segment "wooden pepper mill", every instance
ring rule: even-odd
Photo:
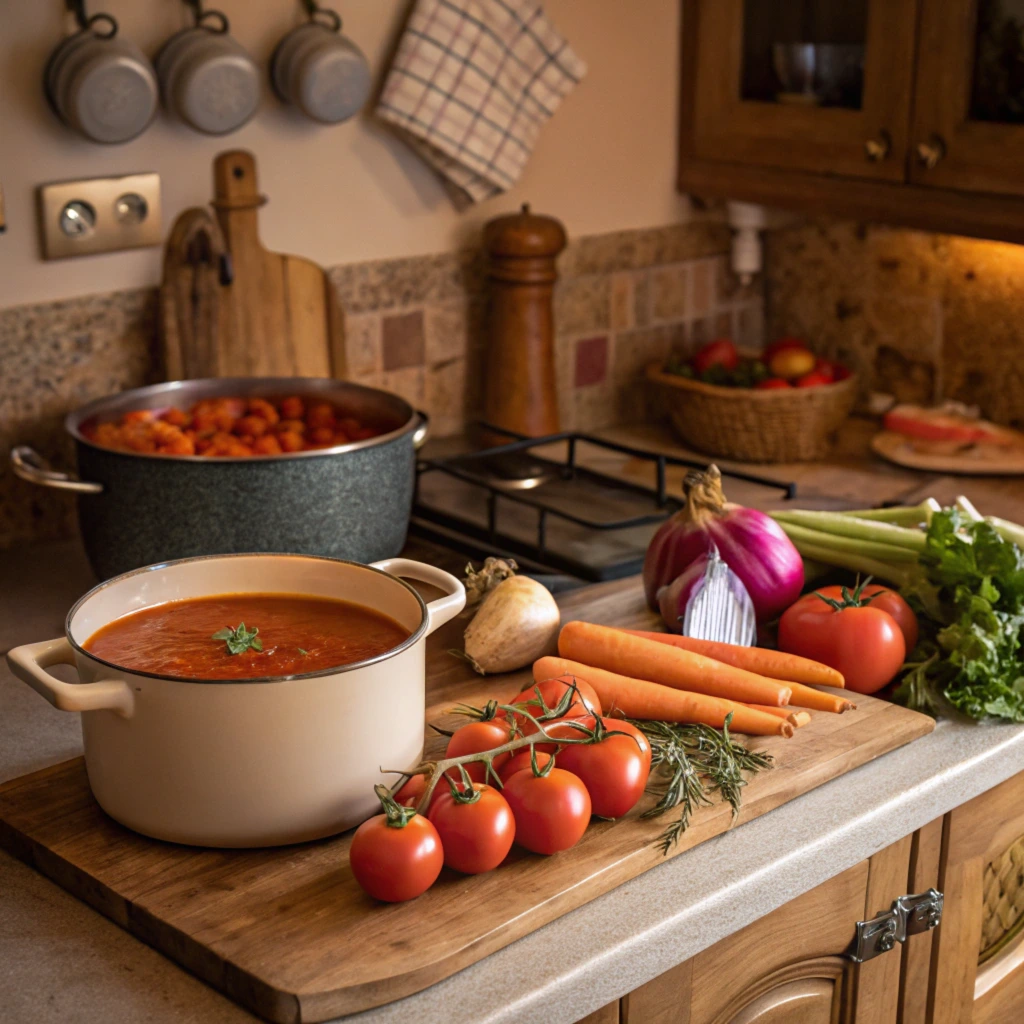
[[[556,258],[566,245],[566,233],[561,223],[554,218],[533,214],[525,203],[520,212],[491,220],[484,227],[484,245],[489,258],[490,308],[484,395],[484,420],[505,429],[534,437],[557,432],[559,427],[554,348],[553,290],[557,277]],[[510,440],[506,437],[488,439],[499,442]]]

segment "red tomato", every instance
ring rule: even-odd
[[[766,390],[779,389],[787,389],[791,387],[790,383],[784,379],[776,377],[770,377],[759,381],[755,386],[756,389]]]
[[[629,723],[606,718],[601,720],[606,730],[626,734],[608,736],[595,744],[575,744],[562,747],[556,756],[560,766],[580,778],[590,794],[593,814],[606,818],[618,818],[624,815],[638,802],[644,791],[648,780],[651,758],[650,746],[643,734]],[[584,720],[593,725],[595,719]]]
[[[417,897],[429,888],[438,877],[444,862],[441,840],[435,827],[426,817],[416,814],[403,826],[390,826],[384,813],[365,821],[356,831],[350,849],[350,866],[357,881],[366,892],[377,899],[389,902],[399,902]]]
[[[834,368],[834,381],[839,382],[848,379],[851,375],[851,370],[845,366],[838,364],[833,364]]]
[[[449,740],[445,756],[449,758],[488,751],[507,743],[511,737],[508,722],[497,720],[472,722],[457,729]],[[472,763],[464,766],[471,780],[475,782],[485,782],[485,767],[483,763]],[[494,770],[498,771],[509,757],[508,752],[495,756],[493,763]],[[447,773],[454,779],[462,779],[458,768],[450,768]]]
[[[896,620],[885,611],[870,604],[862,607],[848,607],[838,611],[814,594],[807,594],[790,607],[781,617],[779,627],[779,649],[813,659],[833,667],[842,673],[850,690],[865,694],[874,693],[892,680],[906,657],[906,642]]]
[[[862,598],[871,598],[865,603],[870,607],[882,610],[892,616],[903,634],[908,655],[917,646],[919,629],[916,615],[905,600],[895,591],[877,584],[868,584],[862,588]],[[842,600],[842,588],[838,586],[819,588],[819,593],[836,600]]]
[[[511,848],[515,834],[515,822],[509,804],[499,791],[488,785],[475,783],[473,788],[480,796],[473,803],[461,803],[454,798],[448,789],[430,807],[429,818],[437,830],[444,850],[444,862],[446,866],[467,874],[477,874],[492,870],[502,862]]]
[[[531,769],[531,754],[529,746],[515,752],[499,771],[499,777],[502,783],[506,783],[516,772],[526,769]],[[538,744],[537,760],[538,768],[542,769],[552,758],[552,754],[541,751]]]
[[[506,703],[513,704],[529,704],[527,711],[535,717],[540,717],[544,712],[544,707],[538,699],[536,691],[540,691],[541,698],[548,709],[553,710],[557,707],[572,683],[576,684],[577,694],[573,699],[563,717],[581,717],[592,713],[601,714],[602,710],[600,699],[590,684],[584,680],[569,675],[545,680],[523,691]],[[532,726],[528,719],[522,716],[516,716],[521,727]],[[504,717],[505,713],[499,711],[499,715]]]
[[[767,363],[778,353],[790,349],[807,349],[806,343],[798,338],[790,336],[784,336],[769,344],[764,350],[762,356],[762,360]]]
[[[814,372],[820,373],[827,378],[830,382],[835,380],[835,376],[837,365],[826,359],[819,357],[815,363]]]
[[[768,365],[770,373],[774,376],[789,379],[795,379],[807,374],[815,367],[815,356],[808,349],[792,347],[779,351],[770,358]]]
[[[716,365],[721,365],[727,370],[732,370],[736,368],[739,362],[739,353],[733,341],[723,337],[710,342],[697,351],[691,359],[691,365],[694,371],[699,374],[704,372]]]
[[[551,854],[574,846],[583,835],[591,817],[591,799],[586,787],[578,777],[556,766],[545,776],[537,776],[529,769],[517,773],[510,778],[503,792],[515,818],[516,828],[516,841],[525,848],[536,853]]]
[[[427,775],[420,774],[413,776],[406,781],[394,795],[395,801],[404,807],[416,807],[425,792],[427,781]],[[438,788],[435,787],[435,794]]]
[[[800,377],[795,382],[795,386],[799,388],[815,387],[829,384],[833,382],[833,377],[817,369],[807,373]]]

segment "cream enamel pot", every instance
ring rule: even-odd
[[[70,609],[63,638],[14,648],[7,656],[12,671],[60,710],[81,712],[86,768],[93,793],[103,810],[123,824],[150,837],[199,846],[250,847],[292,844],[331,835],[358,824],[378,809],[373,784],[393,780],[378,769],[411,767],[421,759],[424,739],[426,637],[465,607],[465,591],[459,580],[440,569],[398,557],[369,565],[311,556],[246,554],[186,559],[136,570],[98,585]],[[90,654],[82,646],[98,628],[125,614],[173,600],[243,592],[297,593],[350,600],[388,615],[411,631],[408,640],[379,657],[320,673],[254,680],[189,680],[122,669]],[[399,575],[430,583],[446,595],[427,603]],[[74,665],[81,681],[67,684],[46,670],[55,665]]]

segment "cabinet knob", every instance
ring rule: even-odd
[[[866,140],[864,144],[865,156],[871,162],[877,163],[886,159],[890,153],[891,147],[891,137],[887,131],[883,130],[878,133],[877,137]]]
[[[933,134],[927,142],[918,143],[916,147],[916,155],[919,163],[928,170],[933,169],[946,154],[946,145],[943,139],[937,134]]]

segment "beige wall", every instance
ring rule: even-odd
[[[256,118],[239,132],[222,139],[209,138],[171,124],[162,116],[138,140],[114,148],[81,141],[58,123],[43,101],[40,80],[47,54],[60,38],[62,0],[0,0],[0,177],[6,197],[8,232],[0,237],[0,307],[151,284],[159,279],[160,253],[155,249],[50,262],[39,259],[35,217],[34,186],[51,180],[155,170],[162,177],[166,231],[181,208],[209,201],[211,158],[224,148],[248,147],[258,157],[262,189],[272,201],[261,213],[263,241],[272,249],[299,252],[326,265],[447,250],[474,242],[480,222],[529,199],[536,210],[560,216],[573,236],[677,222],[688,216],[687,202],[674,191],[680,0],[547,0],[546,10],[589,66],[589,74],[546,127],[522,182],[514,191],[459,215],[433,176],[404,145],[370,117],[331,128],[304,122],[275,100],[268,87]],[[277,38],[299,19],[299,0],[220,0],[238,38],[265,67]],[[348,33],[364,49],[379,82],[382,64],[407,5],[405,0],[347,0],[338,4]],[[185,7],[170,0],[91,0],[90,11],[107,10],[121,20],[122,28],[152,57],[163,39],[186,23]]]

